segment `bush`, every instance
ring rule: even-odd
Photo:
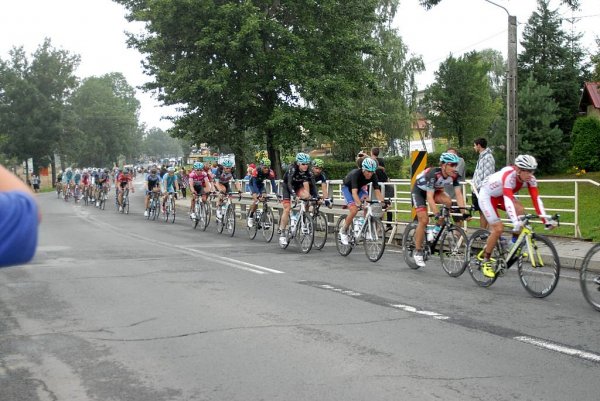
[[[574,124],[572,132],[571,166],[576,166],[587,171],[600,171],[600,120],[592,117],[583,117],[577,119]]]
[[[354,162],[338,161],[328,158],[323,158],[325,165],[325,171],[329,179],[335,180],[336,179],[342,179],[353,169],[357,168],[357,164]],[[384,158],[386,173],[390,179],[407,178],[409,173],[403,168],[403,158],[398,156],[394,157]]]

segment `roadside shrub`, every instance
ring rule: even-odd
[[[592,117],[583,117],[577,119],[574,124],[572,132],[572,147],[570,161],[572,166],[576,166],[586,171],[600,171],[600,120]]]

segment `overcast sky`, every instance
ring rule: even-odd
[[[123,72],[130,85],[137,87],[151,79],[142,73],[141,56],[136,50],[127,48],[125,31],[136,31],[136,27],[126,22],[124,8],[110,0],[0,0],[0,58],[7,59],[10,48],[23,45],[28,54],[33,53],[46,37],[51,38],[54,47],[65,49],[81,56],[81,64],[76,73],[81,78],[102,75],[111,72]],[[443,0],[441,4],[428,11],[419,6],[418,0],[402,0],[395,23],[411,52],[423,57],[427,71],[417,77],[420,88],[432,82],[434,72],[440,63],[451,53],[457,56],[467,51],[488,48],[500,50],[506,57],[507,43],[507,15],[505,11],[483,0]],[[575,29],[584,34],[584,44],[595,52],[594,38],[600,35],[600,0],[582,0],[582,9],[573,15],[586,16],[578,20]],[[174,110],[160,107],[150,94],[137,90],[137,96],[142,106],[140,118],[148,127],[170,128],[171,122],[160,120],[162,116],[174,114]],[[494,2],[503,6],[513,15],[517,15],[519,35],[532,12],[536,9],[536,0],[495,0]],[[572,14],[563,7],[562,12],[568,19]],[[557,7],[560,1],[552,0],[552,5]],[[567,24],[565,28],[572,28]]]

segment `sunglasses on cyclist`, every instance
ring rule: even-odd
[[[304,166],[308,166],[310,164],[306,163],[300,163],[300,165]]]

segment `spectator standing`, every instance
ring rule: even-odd
[[[475,169],[472,181],[472,203],[475,210],[480,212],[480,228],[487,228],[488,224],[479,207],[478,198],[478,193],[483,183],[484,179],[495,172],[495,160],[492,151],[487,146],[487,140],[484,138],[479,138],[474,141],[474,150],[479,153],[478,160]]]
[[[24,182],[0,165],[0,267],[17,264],[25,263],[33,258],[37,245],[39,216],[38,207],[31,190]]]
[[[38,175],[34,174],[32,176],[32,183],[34,192],[38,193],[40,189],[40,178]]]
[[[371,150],[371,158],[375,160],[378,164],[376,172],[378,182],[381,183],[389,182],[389,178],[385,170],[385,164],[383,158],[379,157],[380,151],[379,147],[373,147]],[[384,185],[384,198],[393,198],[395,194],[394,193],[394,188],[390,185]],[[389,210],[386,215],[386,221],[393,221],[393,213]],[[392,230],[392,225],[387,223],[386,231]]]
[[[189,176],[186,171],[184,167],[182,167],[178,173],[178,184],[182,194],[182,198],[186,200],[186,191],[189,184]]]

